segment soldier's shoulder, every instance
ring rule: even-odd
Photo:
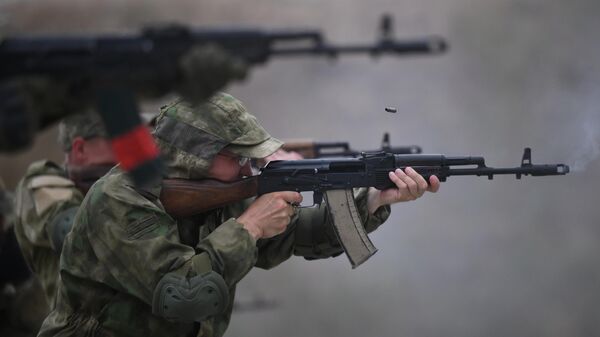
[[[168,112],[172,112],[179,108],[183,107],[186,108],[191,108],[191,104],[186,101],[182,98],[179,97],[168,103],[160,107],[160,111],[163,113]]]
[[[54,188],[61,189],[65,188],[70,189],[75,187],[74,182],[67,178],[67,173],[60,165],[48,160],[41,160],[30,164],[24,176],[21,188],[26,188],[31,190],[35,190],[43,188]]]
[[[141,207],[150,209],[156,211],[162,212],[163,210],[157,206],[155,202],[158,198],[160,191],[153,188],[141,190],[135,187],[128,175],[117,167],[115,167],[106,175],[97,182],[88,193],[90,194],[89,198],[92,203],[97,203],[106,198],[118,201],[121,205],[126,206]]]
[[[23,210],[34,209],[39,216],[47,210],[51,209],[54,205],[68,201],[79,202],[82,198],[81,194],[76,188],[74,182],[67,178],[66,171],[61,167],[55,163],[48,160],[41,160],[31,164],[28,168],[23,179],[17,188],[17,201]],[[23,207],[28,205],[30,207]]]
[[[55,176],[59,178],[64,178],[61,180],[68,180],[66,171],[59,165],[49,160],[44,159],[31,163],[28,167],[24,175],[24,179],[32,179],[38,176]]]

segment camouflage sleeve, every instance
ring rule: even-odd
[[[228,286],[231,287],[237,283],[243,276],[247,274],[254,265],[256,261],[258,253],[255,240],[251,236],[247,230],[243,228],[243,225],[237,222],[234,218],[231,218],[219,226],[210,234],[199,242],[196,246],[197,250],[205,252],[209,254],[213,269],[223,276]]]
[[[83,198],[81,194],[77,189],[72,181],[57,175],[38,175],[25,178],[18,186],[15,200],[17,221],[19,227],[22,232],[24,238],[31,244],[35,246],[48,247],[56,251],[59,247],[53,247],[50,238],[52,233],[49,233],[48,224],[55,218],[57,214],[70,208],[79,206]]]
[[[39,279],[44,289],[49,304],[54,303],[54,299],[58,276],[59,253],[56,252],[62,247],[55,247],[51,239],[52,235],[49,224],[60,213],[67,209],[79,206],[83,198],[72,182],[60,174],[62,170],[57,166],[48,162],[38,162],[31,165],[25,177],[18,185],[15,196],[15,232],[21,251],[26,262]]]
[[[298,213],[292,220],[286,231],[273,239],[258,241],[259,254],[256,266],[261,268],[268,269],[278,265],[293,255],[302,256],[309,260],[332,257],[342,254],[343,250],[334,231],[329,213],[325,205],[321,205],[321,207],[300,209]],[[389,217],[391,207],[387,206],[380,207],[373,215],[368,214],[367,204],[367,188],[354,189],[355,200],[357,208],[366,230],[370,233],[376,229]]]
[[[195,248],[180,243],[176,222],[163,211],[131,189],[123,186],[118,193],[118,199],[101,193],[96,186],[87,194],[90,200],[80,212],[79,217],[84,217],[89,224],[86,229],[88,238],[95,254],[102,265],[109,270],[110,277],[103,281],[118,290],[132,295],[149,304],[152,303],[154,291],[162,278],[169,273],[175,273],[189,279],[213,271],[219,273],[229,285],[233,285],[254,265],[255,245],[247,232],[236,222],[232,220],[225,223],[199,243]]]

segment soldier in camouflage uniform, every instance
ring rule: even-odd
[[[56,307],[45,320],[39,336],[222,336],[229,324],[236,285],[254,266],[267,269],[274,267],[295,254],[315,259],[339,255],[343,251],[335,236],[325,207],[298,210],[291,205],[302,201],[298,192],[269,193],[255,199],[230,205],[192,218],[175,219],[166,213],[159,199],[161,185],[136,188],[125,173],[117,166],[95,184],[86,196],[76,217],[73,228],[66,238],[61,259],[61,274]],[[263,158],[275,152],[283,143],[269,135],[235,98],[226,94],[219,94],[194,107],[181,100],[164,107],[158,118],[154,134],[167,164],[166,176],[170,178],[193,179],[213,178],[225,181],[233,181],[251,173],[248,158]],[[389,172],[398,187],[384,191],[357,189],[355,195],[359,212],[368,232],[373,231],[390,216],[390,203],[418,198],[427,190],[436,191],[440,182],[433,176],[430,189],[426,181],[412,169],[406,172]]]
[[[86,113],[70,116],[59,124],[59,142],[65,153],[65,168],[47,160],[37,161],[29,166],[25,175],[18,185],[15,200],[15,232],[22,254],[30,268],[41,283],[49,309],[54,307],[57,283],[59,259],[63,241],[72,224],[73,217],[83,199],[83,194],[73,179],[75,173],[90,168],[114,166],[115,159],[99,118],[95,114]]]

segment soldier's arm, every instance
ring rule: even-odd
[[[256,266],[265,269],[271,268],[286,260],[293,255],[302,256],[309,260],[333,257],[344,252],[337,238],[332,225],[332,221],[325,205],[315,208],[301,208],[292,220],[286,231],[277,237],[267,240],[258,240],[259,254]],[[390,206],[382,206],[373,214],[369,214],[367,207],[367,188],[361,188],[354,191],[357,208],[366,230],[370,233],[376,229],[390,216]]]
[[[61,228],[57,227],[57,220],[63,219],[62,215],[66,212],[74,213],[81,202],[83,197],[72,182],[61,174],[62,170],[53,163],[46,161],[35,162],[30,166],[26,175],[17,188],[15,203],[17,237],[22,248],[30,246],[49,248],[60,254],[64,237],[72,225],[72,221],[66,221]]]
[[[56,287],[59,276],[59,261],[64,235],[58,235],[52,223],[62,211],[77,207],[81,203],[82,197],[81,193],[74,187],[73,183],[64,177],[64,171],[55,164],[48,161],[41,161],[31,164],[25,176],[18,185],[15,196],[15,212],[14,231],[22,254],[27,264],[40,281],[45,293],[48,304],[53,307],[56,291]],[[71,222],[63,230],[67,232],[70,230]]]
[[[255,242],[236,220],[230,219],[193,247],[180,243],[176,222],[160,209],[128,188],[120,188],[118,198],[105,196],[99,189],[103,187],[96,185],[90,191],[90,204],[83,208],[78,216],[90,222],[86,232],[96,254],[103,265],[110,269],[116,283],[112,285],[138,298],[152,306],[153,313],[171,320],[185,322],[200,321],[221,313],[229,306],[231,299],[228,291],[254,266],[256,255]]]

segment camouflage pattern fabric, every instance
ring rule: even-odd
[[[108,137],[101,119],[100,116],[93,112],[88,111],[84,113],[74,114],[65,118],[59,123],[58,130],[58,142],[64,152],[67,152],[71,150],[72,142],[76,137],[81,137],[84,139],[89,139],[97,137],[106,138]]]
[[[0,176],[0,220],[4,220],[4,224],[0,228],[0,270],[3,270],[0,274],[0,336],[29,337],[36,335],[45,317],[49,312],[43,292],[37,280],[32,278],[28,267],[23,259],[14,233],[13,220],[12,194],[5,187]]]
[[[115,168],[89,191],[77,215],[73,229],[65,241],[61,263],[61,279],[56,307],[45,321],[39,336],[86,336],[90,335],[111,336],[222,336],[229,324],[233,303],[233,296],[225,312],[200,323],[174,323],[152,314],[151,307],[154,289],[164,274],[178,270],[190,277],[213,270],[222,275],[229,287],[230,294],[234,295],[236,283],[254,266],[268,269],[276,266],[293,255],[301,255],[294,245],[296,227],[303,221],[316,222],[324,231],[331,229],[326,208],[301,209],[293,219],[286,232],[274,238],[255,242],[235,219],[242,213],[249,201],[236,204],[210,212],[190,221],[197,231],[186,231],[190,226],[183,221],[175,221],[164,210],[158,200],[160,185],[140,194],[123,172]],[[357,192],[359,208],[368,231],[372,231],[387,218],[390,208],[383,207],[374,215],[368,217],[365,205],[367,196],[363,188]],[[323,258],[341,253],[341,247],[329,246],[324,242],[318,245]]]
[[[326,207],[299,210],[284,233],[273,238],[256,242],[236,219],[240,216],[251,201],[240,202],[192,218],[176,220],[166,213],[159,199],[161,185],[137,189],[119,167],[115,167],[92,187],[86,196],[75,218],[74,224],[64,243],[60,266],[61,275],[55,308],[45,320],[39,336],[223,336],[230,321],[236,285],[254,266],[266,269],[273,268],[294,255],[322,258],[338,255],[343,251],[335,238]],[[167,178],[203,179],[207,173],[214,155],[225,148],[239,155],[257,158],[269,155],[281,146],[281,142],[270,136],[234,97],[220,93],[196,107],[180,101],[164,107],[158,119],[154,135],[163,151],[167,168]],[[201,322],[193,323],[173,322],[152,313],[153,294],[158,283],[165,274],[174,273],[190,278],[213,271],[222,276],[230,290],[230,300],[225,311]],[[366,189],[356,189],[355,195],[359,212],[368,232],[377,228],[389,215],[390,207],[382,207],[373,215],[369,215],[366,206]],[[305,227],[308,222],[311,226],[311,244],[297,245],[296,228]]]
[[[241,102],[232,96],[224,93],[218,93],[200,105],[192,105],[182,100],[177,100],[170,104],[163,107],[156,121],[156,128],[153,132],[168,169],[168,176],[172,178],[193,179],[201,179],[206,177],[213,158],[218,152],[224,149],[239,155],[251,158],[263,158],[274,152],[283,145],[283,142],[269,135],[259,123],[254,116],[250,114]]]
[[[40,282],[44,291],[49,308],[54,307],[58,274],[59,254],[55,252],[50,240],[50,234],[47,230],[47,226],[54,216],[66,209],[79,205],[83,199],[82,195],[75,187],[74,183],[66,178],[66,173],[61,167],[49,161],[43,160],[30,165],[24,177],[18,185],[15,197],[15,233],[25,260]]]

